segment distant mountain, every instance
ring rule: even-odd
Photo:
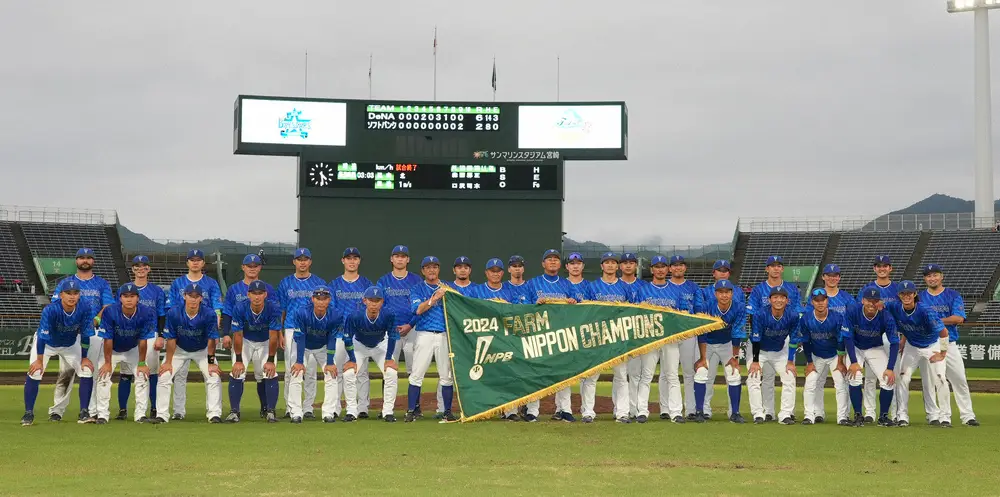
[[[934,194],[926,198],[903,209],[895,211],[889,213],[889,215],[898,214],[929,214],[952,213],[969,213],[974,212],[974,202],[970,200],[961,199],[942,194]],[[995,202],[995,211],[1000,211],[1000,199]]]
[[[938,229],[968,229],[974,227],[974,222],[971,215],[974,211],[974,202],[941,194],[934,194],[905,208],[880,216],[873,221],[866,223],[861,229],[867,231],[906,231]],[[930,216],[934,214],[968,214],[968,216]],[[1000,211],[1000,200],[996,200],[994,206],[994,212]]]
[[[182,253],[194,248],[200,249],[207,253],[212,253],[217,251],[225,253],[234,252],[255,252],[262,248],[269,254],[290,253],[294,250],[294,245],[290,244],[266,243],[250,246],[243,242],[239,242],[226,239],[206,239],[193,242],[176,242],[163,243],[157,242],[142,234],[134,232],[123,225],[119,224],[118,229],[122,244],[126,252],[133,253]]]
[[[634,250],[640,258],[648,259],[662,251],[671,251],[660,255],[670,256],[675,255],[682,255],[691,260],[710,260],[727,259],[732,256],[731,243],[721,243],[698,246],[673,246],[664,244],[636,245],[614,245],[610,246],[600,242],[591,241],[579,242],[569,238],[565,238],[563,244],[564,253],[577,252],[583,254],[585,258],[596,258],[602,253],[611,251]]]

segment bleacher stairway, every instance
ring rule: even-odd
[[[932,236],[932,231],[922,231],[916,244],[901,278],[898,280],[910,280],[919,283],[922,278],[921,267],[921,262],[927,249]]]
[[[24,233],[19,223],[11,223],[11,229],[14,236],[14,240],[18,250],[18,253],[21,257],[29,284],[35,286],[35,288],[42,289],[43,287],[34,264]]]

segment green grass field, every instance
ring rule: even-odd
[[[497,421],[442,425],[430,419],[391,425],[375,420],[329,424],[319,422],[267,424],[254,415],[259,407],[252,387],[246,390],[243,403],[244,421],[237,425],[209,425],[204,418],[204,392],[202,384],[189,384],[187,420],[156,426],[114,421],[105,426],[47,422],[44,415],[52,397],[52,386],[44,386],[38,398],[36,426],[21,428],[22,388],[0,386],[0,433],[5,449],[0,457],[0,495],[72,495],[97,492],[118,495],[208,495],[248,493],[262,495],[350,494],[365,495],[758,495],[777,492],[804,495],[886,495],[944,493],[952,495],[995,495],[1000,481],[1000,395],[976,394],[973,403],[983,427],[934,428],[924,425],[919,392],[911,398],[911,428],[848,428],[827,424],[813,426],[735,425],[720,420],[726,404],[725,388],[717,388],[713,401],[716,422],[678,425],[656,420],[643,425],[618,425],[606,417],[591,425],[546,421],[533,424]],[[610,385],[600,384],[598,395],[610,395]],[[835,401],[828,390],[827,409],[831,415]],[[435,385],[427,380],[423,391],[431,392]],[[228,412],[228,399],[223,388],[224,412]],[[66,415],[75,419],[75,402]],[[801,390],[796,401],[801,415]],[[744,390],[744,416],[748,412]]]

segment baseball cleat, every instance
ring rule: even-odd
[[[523,418],[525,422],[533,423],[538,421],[537,416],[536,416],[532,414],[528,413]]]
[[[629,419],[631,420],[635,420],[637,419],[637,415],[629,413]]]
[[[95,423],[99,425],[103,425],[108,423],[108,420],[107,420],[103,418],[97,418]]]
[[[348,413],[344,417],[342,421],[345,422],[352,422],[356,420],[357,418],[356,416]]]
[[[507,416],[504,419],[508,421],[515,422],[520,421],[520,417],[516,414],[512,413]]]
[[[325,416],[327,417],[323,417],[323,422],[326,423],[332,423],[336,422],[336,418],[332,416]]]
[[[377,419],[380,420],[384,419],[384,416],[380,411],[378,415],[377,414]]]
[[[357,416],[358,419],[369,419],[369,414],[366,412],[360,412]]]
[[[942,421],[939,425],[943,428],[951,428],[952,426],[952,424],[948,421]]]
[[[150,410],[150,418],[154,418],[157,417],[157,412],[155,408],[154,408]]]
[[[686,419],[679,415],[675,416],[672,420],[673,423],[678,424],[682,424],[686,423]]]
[[[283,415],[282,418],[283,419],[290,419],[291,417],[290,411],[286,410]]]
[[[184,419],[185,417],[183,414],[175,413],[170,417],[171,420],[180,421]]]
[[[630,424],[631,422],[631,420],[627,417],[619,417],[621,418],[617,418],[616,421],[617,423],[626,424]]]
[[[780,423],[784,425],[790,425],[795,424],[795,420],[790,416],[786,417],[787,418],[782,419]]]
[[[239,423],[240,421],[240,417],[239,413],[235,411],[231,411],[224,421],[227,423]]]
[[[267,411],[265,407],[261,407],[259,411],[259,415],[261,419],[265,418],[267,413]]]
[[[413,410],[413,414],[415,418],[422,418],[423,416],[420,406],[418,406]]]
[[[669,420],[670,418],[669,414],[667,413],[661,413],[660,412],[659,417],[661,420]]]
[[[825,419],[823,416],[818,416],[814,419],[814,422],[815,424],[819,424],[824,423]]]
[[[87,409],[83,409],[79,412],[78,419],[78,423],[81,424],[89,423],[90,421],[89,422],[90,415],[88,410]]]
[[[791,413],[789,417],[793,420],[791,421],[796,421],[797,419],[795,414],[793,413],[792,415]]]
[[[740,413],[735,413],[731,415],[729,419],[731,423],[739,424],[743,424],[746,422],[745,420]]]
[[[856,414],[853,422],[853,426],[858,427],[862,427],[864,426],[866,421],[865,420],[866,418],[858,414]]]
[[[697,413],[689,413],[686,419],[689,421],[697,421]]]
[[[122,421],[128,420],[127,419],[127,409],[120,409],[116,417],[115,416],[115,420]]]
[[[563,412],[562,415],[562,420],[566,422],[570,422],[571,423],[576,421],[576,418],[569,412]]]
[[[556,421],[560,421],[563,420],[562,413],[562,411],[557,411],[551,416],[550,420]]]
[[[453,422],[451,421],[456,421],[459,419],[452,413],[453,412],[449,410],[442,413],[442,418],[440,418],[444,421]]]
[[[315,419],[315,415],[312,411],[308,411],[304,413],[302,417],[304,419]]]
[[[704,413],[698,412],[694,414],[694,421],[698,423],[704,423],[707,419]]]
[[[766,422],[771,422],[775,420],[774,416],[770,414],[766,414],[764,418],[765,423]]]
[[[404,423],[408,423],[412,422],[417,419],[417,417],[415,413],[415,411],[407,411],[405,414],[404,419]]]
[[[277,423],[278,421],[274,412],[272,412],[268,411],[265,416],[266,422],[269,423]]]
[[[145,416],[141,416],[137,421],[137,423],[144,424],[148,423],[151,421]]]
[[[301,424],[302,422],[302,418],[300,417],[291,417],[291,418],[290,422],[293,424]]]
[[[969,419],[971,420],[965,422],[964,425],[972,427],[976,427],[980,426],[980,423],[975,419]]]
[[[765,419],[760,417],[755,417],[754,420],[754,424],[761,424],[765,423]]]
[[[33,424],[34,420],[34,415],[32,411],[26,411],[21,419],[21,426],[29,426]]]
[[[875,421],[875,419],[871,416],[864,416],[863,421],[866,423],[874,423]]]
[[[636,422],[642,424],[646,423],[648,421],[648,417],[645,415],[640,415],[636,417]]]
[[[78,424],[92,424],[96,423],[97,418],[93,417],[85,417],[87,418],[82,418],[78,420]]]
[[[814,423],[813,421],[808,418],[804,418],[801,424],[806,425],[813,425]]]
[[[582,422],[587,424],[592,423],[594,422],[594,418],[590,416],[586,416],[582,417]]]
[[[896,426],[899,427],[908,427],[910,424],[908,420],[899,420],[896,422]]]
[[[852,426],[852,422],[847,419],[840,419],[837,424],[840,426]]]
[[[218,424],[222,423],[222,421],[221,417],[217,416],[214,416],[209,419],[209,423],[212,424]]]
[[[56,413],[49,414],[48,421],[53,422],[59,422],[62,420],[62,416]]]
[[[159,417],[153,417],[149,419],[149,423],[152,424],[162,424],[168,422],[164,419]]]
[[[888,427],[892,427],[896,425],[895,424],[888,416],[889,415],[881,415],[878,421],[878,426]]]
[[[389,423],[394,423],[397,421],[394,415],[392,414],[388,414],[390,415],[384,416],[382,417],[383,421]]]
[[[938,427],[941,424],[940,421],[935,419],[936,420],[931,420],[929,423],[930,426]]]

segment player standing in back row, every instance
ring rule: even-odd
[[[410,298],[411,288],[422,282],[420,276],[407,270],[410,259],[408,247],[404,245],[395,245],[392,250],[390,261],[392,267],[391,271],[380,278],[376,284],[384,289],[384,307],[394,315],[396,321],[395,325],[400,337],[395,346],[396,350],[393,353],[393,359],[398,362],[401,355],[405,358],[408,372],[412,370],[413,354],[413,343],[412,327],[416,321],[410,305]],[[419,401],[413,414],[417,417],[422,417]]]
[[[685,276],[687,267],[684,257],[680,255],[673,255],[670,260],[669,269],[672,277],[668,281],[668,292],[669,298],[672,302],[669,307],[682,311],[694,314],[702,311],[704,307],[701,290],[696,283],[686,280]],[[697,337],[692,337],[679,342],[680,363],[684,377],[684,405],[688,420],[696,420],[696,412],[694,390],[694,364],[698,359],[698,352]],[[664,371],[661,360],[661,370],[659,380],[661,392],[665,390],[668,380],[668,372]],[[661,412],[667,408],[667,397],[662,392],[660,396],[661,406]]]
[[[364,291],[373,284],[367,278],[358,274],[362,258],[359,249],[349,246],[343,253],[341,262],[344,268],[344,273],[330,282],[329,286],[332,293],[337,314],[346,318],[363,307],[362,298]],[[366,368],[357,370],[356,380],[357,396],[356,400],[360,410],[354,414],[361,419],[368,419],[370,384],[368,372]],[[306,368],[305,385],[305,419],[313,418],[312,406],[316,396],[316,377],[315,368]],[[348,359],[347,349],[343,337],[345,326],[342,319],[337,330],[339,340],[336,347],[335,364],[338,370],[343,372]],[[345,376],[341,373],[337,378],[339,392],[346,394]],[[338,398],[338,416],[340,411]]]
[[[301,307],[308,305],[311,301],[313,290],[321,286],[326,286],[326,280],[310,273],[312,263],[311,252],[308,248],[301,247],[296,249],[293,255],[294,274],[287,276],[279,283],[278,292],[280,296],[281,308],[283,312],[282,323]],[[286,326],[284,330],[284,339],[281,345],[284,350],[285,371],[290,371],[296,360],[296,351],[293,339],[294,331]],[[290,414],[287,408],[289,396],[288,388],[291,375],[285,375],[284,382],[285,389],[284,396],[286,407],[284,418],[290,418]]]
[[[662,371],[667,371],[666,388],[661,387],[659,396],[660,412],[660,419],[669,419],[676,423],[686,423],[685,419],[682,415],[683,404],[680,383],[677,373],[680,362],[679,343],[671,343],[640,356],[640,371],[637,388],[637,421],[644,424],[649,414],[648,407],[652,375],[659,360]],[[651,260],[652,281],[639,287],[635,303],[664,307],[673,307],[676,302],[668,281],[668,261],[665,256],[656,255]]]
[[[576,303],[576,299],[572,297],[574,292],[569,281],[559,276],[559,269],[562,264],[560,252],[554,249],[548,249],[543,254],[542,265],[544,273],[532,279],[528,283],[531,289],[529,296],[529,303],[537,304],[555,302]],[[568,387],[555,393],[555,412],[552,419],[559,419],[569,422],[574,422],[575,418],[571,415],[571,391]],[[540,401],[534,401],[527,404],[526,409],[525,421],[535,422],[539,413]]]
[[[618,255],[612,252],[607,252],[601,256],[602,277],[590,282],[590,300],[601,302],[612,302],[627,303],[635,301],[629,289],[617,276],[619,266]],[[630,424],[627,373],[627,362],[623,362],[612,367],[613,373],[614,416],[617,423]],[[590,377],[583,379],[580,384],[581,398],[581,414],[585,423],[592,422],[596,416],[594,409],[596,397],[596,389],[600,372]]]

